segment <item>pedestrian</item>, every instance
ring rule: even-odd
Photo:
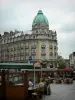
[[[31,79],[29,79],[29,86],[32,87],[33,85],[33,83]]]
[[[40,100],[44,94],[44,81],[41,77],[40,79],[39,88],[39,94]]]

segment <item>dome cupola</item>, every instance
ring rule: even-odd
[[[42,22],[49,26],[49,23],[47,19],[43,13],[42,10],[39,10],[33,21],[32,26],[37,25],[42,23]]]

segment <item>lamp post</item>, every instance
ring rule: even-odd
[[[35,68],[38,67],[38,68],[41,67],[41,79],[42,77],[42,68],[40,62],[36,62],[34,65],[34,88],[35,86]]]
[[[41,66],[41,79],[42,77],[42,64]]]
[[[34,65],[34,88],[35,86],[35,63]]]

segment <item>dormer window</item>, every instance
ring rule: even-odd
[[[35,36],[32,37],[35,38]]]
[[[38,35],[37,33],[36,38]]]
[[[35,32],[38,33],[38,31]]]

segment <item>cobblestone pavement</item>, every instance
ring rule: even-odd
[[[45,100],[75,100],[75,82],[74,80],[73,84],[51,84],[51,92],[52,92],[50,96],[44,96],[46,97],[42,99]]]

